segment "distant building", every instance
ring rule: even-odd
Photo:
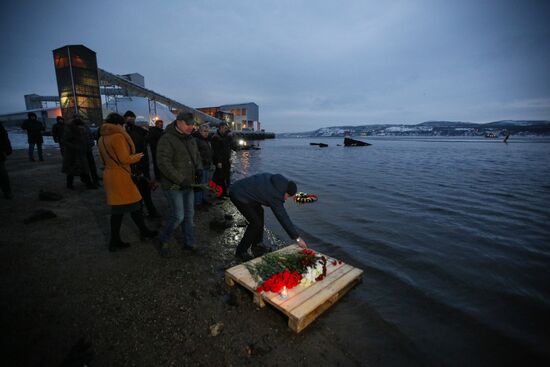
[[[248,131],[261,131],[261,125],[259,119],[259,108],[257,104],[253,102],[248,103],[234,104],[223,105],[218,107],[210,107],[198,108],[198,110],[207,114],[213,117],[215,117],[229,124],[232,130],[241,131],[241,130]]]
[[[19,127],[27,117],[27,112],[33,112],[37,115],[37,119],[43,123],[48,129],[51,128],[56,121],[56,117],[61,115],[61,111],[60,107],[51,107],[45,108],[31,109],[23,111],[4,114],[0,115],[0,120],[4,122],[4,127]]]

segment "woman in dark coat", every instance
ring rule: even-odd
[[[87,159],[88,133],[84,125],[83,121],[77,118],[71,121],[71,122],[64,130],[63,141],[65,148],[64,147],[63,165],[62,172],[67,175],[67,188],[74,189],[73,183],[74,179],[74,176],[80,176],[82,182],[86,183],[86,188],[91,189],[97,189],[97,186],[92,183],[90,177],[89,167]]]

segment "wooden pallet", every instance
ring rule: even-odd
[[[347,264],[332,265],[331,257],[324,255],[328,258],[327,267],[327,275],[325,279],[316,282],[307,288],[299,285],[287,291],[287,298],[283,299],[278,293],[266,292],[256,293],[257,284],[249,272],[244,263],[226,270],[225,278],[227,285],[234,286],[237,282],[253,293],[253,301],[260,307],[264,307],[266,302],[283,312],[289,317],[288,325],[296,334],[300,332],[337,301],[361,280],[363,271]],[[298,245],[291,245],[275,252],[300,251]],[[261,261],[261,257],[249,261],[245,264],[253,264]]]

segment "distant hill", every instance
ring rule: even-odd
[[[276,135],[279,137],[321,137],[342,136],[348,133],[355,136],[386,135],[441,135],[445,136],[454,135],[482,135],[489,131],[504,134],[508,133],[515,134],[523,134],[550,135],[550,121],[546,120],[503,120],[486,123],[477,123],[457,121],[427,121],[414,125],[394,124],[348,125],[324,127],[316,130],[296,133],[281,133]]]

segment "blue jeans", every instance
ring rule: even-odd
[[[42,143],[38,143],[34,144],[35,143],[29,143],[28,156],[29,154],[29,160],[34,160],[33,156],[34,154],[34,147],[36,144],[38,153],[39,160],[43,160],[42,149]]]
[[[181,224],[181,228],[183,235],[183,246],[188,247],[192,247],[195,245],[194,230],[194,225],[193,221],[194,215],[194,193],[192,189],[187,190],[164,190],[164,193],[170,206],[170,213],[167,219],[166,225],[159,238],[161,243],[166,243],[172,237],[177,226]]]
[[[195,206],[208,202],[208,200],[207,200],[209,192],[204,190],[199,190],[195,192]],[[203,170],[200,184],[206,184],[206,186],[211,179],[212,179],[213,173],[213,169],[206,169],[204,170]]]

